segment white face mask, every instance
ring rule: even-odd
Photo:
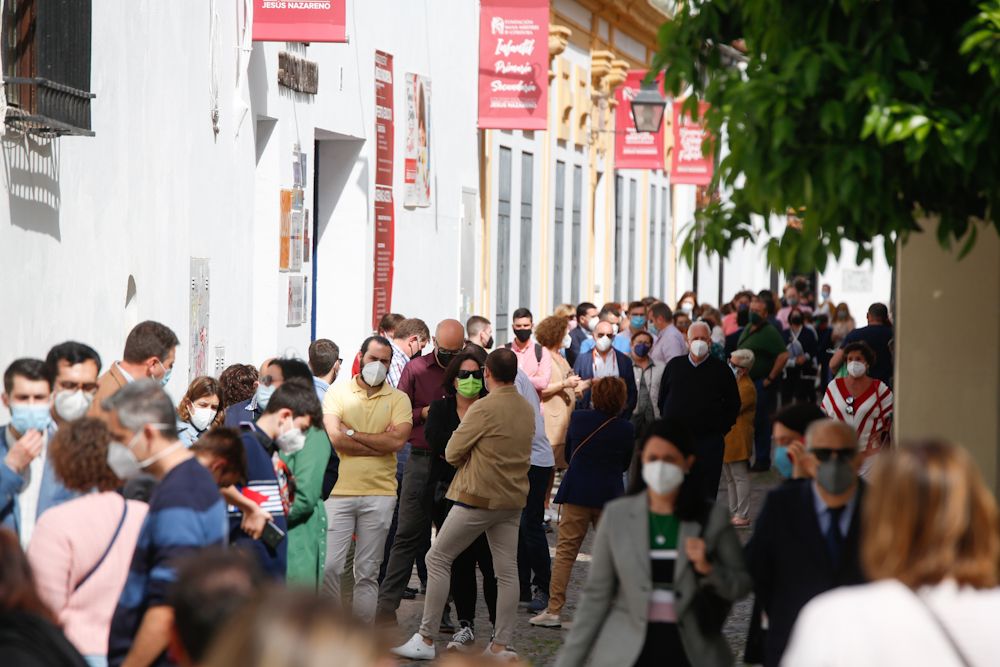
[[[708,343],[702,340],[695,340],[691,342],[690,347],[691,353],[697,358],[702,358],[707,354],[709,347]]]
[[[81,390],[71,391],[64,390],[57,393],[54,398],[54,404],[56,412],[64,421],[74,421],[84,416],[89,409],[93,401],[94,395]]]
[[[107,462],[113,473],[120,479],[127,480],[137,477],[145,468],[168,455],[184,444],[179,441],[144,460],[139,461],[133,450],[138,440],[142,435],[141,428],[133,437],[128,445],[115,441],[110,442],[108,446]],[[151,424],[152,428],[161,429],[168,428],[168,425],[160,424]]]
[[[596,339],[595,343],[596,349],[601,352],[606,352],[610,349],[612,345],[612,341],[610,337],[605,336]]]
[[[859,378],[864,376],[867,372],[867,368],[864,362],[856,361],[847,362],[847,371],[850,376],[854,378]]]
[[[207,429],[218,414],[217,410],[207,407],[195,407],[190,413],[189,421],[199,432]]]
[[[563,339],[561,347],[565,349],[570,347],[572,343],[572,338],[568,333]]]
[[[616,336],[619,332],[619,325],[617,324],[613,324],[613,326],[612,324],[613,332]]]
[[[387,375],[387,369],[383,363],[379,361],[372,361],[364,366],[361,373],[363,381],[371,387],[375,387],[379,386],[384,382]]]
[[[590,331],[594,331],[599,323],[600,322],[599,318],[595,316],[589,319],[587,323],[587,327]]]
[[[690,315],[693,311],[694,305],[688,302],[684,302],[681,306],[680,310],[684,313]]]
[[[652,491],[660,495],[667,495],[678,489],[684,480],[685,473],[678,465],[663,461],[652,461],[643,464],[642,471],[642,478]]]
[[[304,448],[306,438],[304,433],[293,425],[293,428],[281,434],[277,437],[275,442],[283,454],[290,455],[296,453]]]

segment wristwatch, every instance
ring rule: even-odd
[[[345,433],[347,436],[353,438],[355,434],[355,430],[353,429],[348,429]]]

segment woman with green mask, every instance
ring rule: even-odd
[[[444,460],[444,452],[453,432],[457,429],[470,407],[486,393],[483,371],[486,356],[484,351],[476,346],[470,346],[452,359],[445,371],[443,385],[446,396],[431,403],[425,425],[425,435],[432,454],[431,468],[424,498],[426,508],[439,531],[453,503],[445,497],[456,470]],[[489,613],[491,623],[495,622],[497,589],[490,548],[484,533],[453,562],[451,578],[451,590],[460,626],[446,648],[462,650],[472,647],[475,641],[475,612],[477,603],[476,572],[477,564],[483,576],[483,592]]]

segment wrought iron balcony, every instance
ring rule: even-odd
[[[91,129],[90,100],[97,96],[93,93],[74,88],[39,77],[25,77],[5,76],[3,79],[8,105],[4,122],[15,131],[50,138],[66,135],[91,136],[95,134]]]

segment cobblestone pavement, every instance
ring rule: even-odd
[[[554,664],[556,656],[568,632],[569,623],[565,623],[562,629],[537,628],[527,623],[531,615],[525,611],[519,610],[515,638],[515,648],[522,657],[537,667],[543,667]],[[752,597],[735,604],[724,631],[740,666],[752,605]],[[592,530],[584,543],[576,564],[573,569],[567,592],[567,602],[562,614],[564,618],[572,618],[589,570],[590,552],[593,536]],[[423,606],[423,596],[418,596],[416,600],[403,600],[398,613],[399,626],[389,633],[388,637],[396,646],[406,641],[418,628]],[[773,472],[761,474],[752,473],[751,515],[754,519],[759,512],[767,492],[778,482]],[[477,636],[477,645],[481,651],[488,641],[489,621],[480,590],[479,610],[477,617],[477,629],[482,633]],[[437,646],[438,652],[441,656],[449,636],[441,634]],[[556,532],[547,533],[552,554],[556,543]],[[741,539],[745,542],[750,536],[751,529],[739,529]],[[719,496],[719,502],[726,503],[726,489],[723,481]],[[418,583],[415,574],[410,586],[417,587]]]

